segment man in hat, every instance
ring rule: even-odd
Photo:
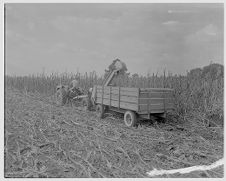
[[[71,81],[71,86],[73,86],[69,89],[72,90],[75,88],[79,89],[77,88],[79,88],[78,85],[79,83],[77,78]]]
[[[82,95],[82,91],[79,87],[79,81],[76,77],[76,79],[72,80],[70,84],[69,95],[69,99],[73,99],[75,96]]]

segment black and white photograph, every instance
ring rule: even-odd
[[[195,178],[224,178],[224,3],[159,3],[155,2],[137,3],[127,2],[103,3],[56,2],[52,1],[47,3],[39,2],[32,3],[6,2],[2,3],[4,26],[3,38],[4,42],[4,119],[4,142],[1,157],[5,158],[2,168],[5,178],[166,178],[178,178],[182,179]]]

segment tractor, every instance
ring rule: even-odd
[[[72,106],[85,106],[86,110],[96,109],[96,105],[95,100],[96,90],[94,86],[94,88],[90,88],[86,94],[85,92],[82,88],[78,87],[78,83],[75,84],[77,85],[72,85],[72,87],[69,86],[71,85],[63,85],[61,84],[56,87],[56,101],[57,105],[62,106],[68,104]],[[111,82],[116,75],[125,73],[127,70],[125,63],[117,59],[112,62],[112,63],[109,67],[108,66],[109,70],[105,70],[106,72],[106,77],[103,82],[103,85],[106,86],[111,85]],[[73,79],[72,84],[73,84],[73,81],[78,81]]]
[[[84,90],[79,87],[78,88],[76,87],[69,88],[69,86],[67,85],[58,85],[56,89],[56,101],[57,105],[62,106],[68,104],[72,106],[85,106],[87,101],[86,97],[87,97],[84,92]]]

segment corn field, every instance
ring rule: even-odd
[[[180,114],[186,113],[190,111],[198,111],[206,113],[213,115],[217,114],[221,117],[223,117],[223,94],[224,88],[223,66],[218,64],[212,64],[201,69],[200,68],[194,69],[188,72],[186,76],[180,75],[174,75],[169,73],[165,75],[158,76],[160,75],[155,74],[144,76],[140,76],[136,74],[131,75],[127,74],[123,75],[120,75],[113,80],[115,85],[119,86],[128,87],[151,88],[162,88],[160,87],[170,88],[174,89],[175,104],[177,109],[176,111]],[[67,73],[59,74],[54,74],[46,75],[42,74],[38,75],[22,76],[5,76],[5,85],[8,87],[12,87],[22,91],[35,93],[37,92],[49,96],[54,94],[57,85],[62,84],[68,85],[75,78],[79,79],[79,86],[87,91],[87,90],[94,85],[101,85],[105,76],[99,76],[94,72],[82,74],[81,73],[71,74]]]
[[[68,84],[75,78],[79,79],[79,86],[86,90],[96,84],[101,85],[104,77],[98,76],[93,72],[89,74],[53,74],[48,76],[44,75],[18,76],[5,76],[5,140],[4,145],[5,157],[5,177],[10,178],[36,177],[41,178],[85,178],[89,177],[102,178],[108,177],[112,178],[151,177],[147,174],[154,169],[174,169],[189,168],[199,165],[209,165],[223,158],[224,137],[223,124],[223,65],[213,64],[200,69],[195,69],[188,72],[186,76],[174,75],[159,76],[155,74],[144,76],[124,74],[117,77],[112,81],[114,85],[126,87],[166,87],[174,89],[175,106],[176,110],[168,115],[164,123],[151,120],[139,122],[138,126],[129,129],[122,122],[122,117],[118,114],[107,115],[103,120],[98,118],[95,111],[86,111],[79,107],[65,106],[58,106],[50,101],[56,90],[57,84]],[[201,177],[219,178],[224,176],[223,164],[214,169],[206,171],[196,171],[185,174],[176,174],[157,176],[163,178],[169,177],[173,178],[184,177],[194,178]],[[211,122],[210,126],[205,126],[207,121]]]

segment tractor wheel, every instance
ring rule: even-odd
[[[87,99],[87,110],[90,111],[94,109],[97,109],[95,108],[95,104],[91,99],[91,97],[87,97],[86,101]]]
[[[87,99],[87,110],[90,111],[91,111],[92,103],[89,97]]]
[[[88,106],[87,101],[84,97],[81,102],[81,106],[85,109],[83,110],[87,110]]]
[[[126,126],[131,127],[135,126],[135,125],[137,121],[137,117],[135,113],[131,111],[126,111],[124,115],[124,121]]]
[[[96,111],[98,115],[98,117],[102,119],[104,114],[104,106],[99,104],[97,105],[96,106]]]
[[[66,104],[67,100],[67,94],[65,90],[59,90],[61,91],[57,92],[56,99],[57,106],[58,105],[62,106]]]

